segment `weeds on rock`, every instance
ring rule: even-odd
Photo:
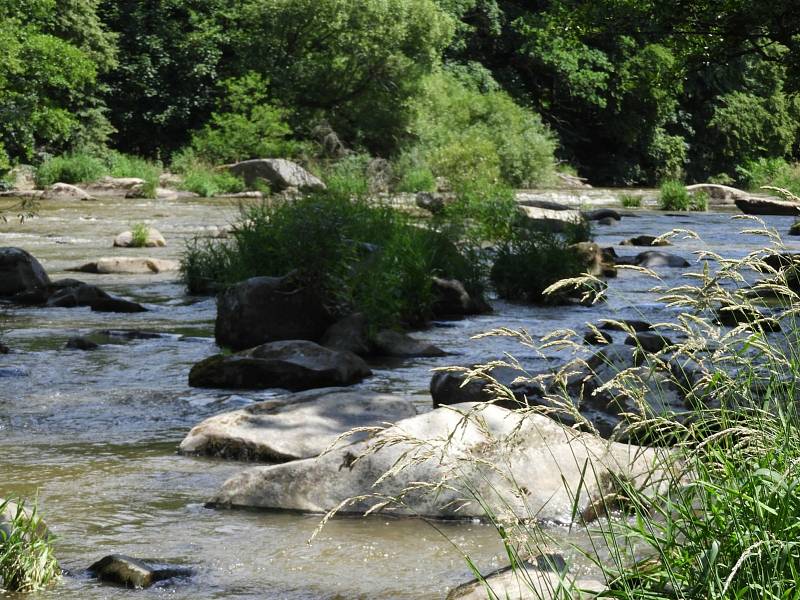
[[[9,500],[0,500],[0,590],[11,592],[29,592],[44,588],[61,576],[61,570],[54,555],[53,540],[35,506],[27,511],[22,502],[14,503]]]

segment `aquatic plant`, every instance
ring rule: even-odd
[[[141,248],[147,246],[149,235],[149,227],[143,223],[135,223],[132,228],[132,237],[130,246],[136,248]]]
[[[671,211],[703,211],[707,210],[708,200],[708,195],[703,192],[690,193],[682,183],[670,180],[663,183],[660,188],[660,209]]]
[[[49,533],[35,506],[27,511],[22,501],[0,500],[0,590],[11,592],[31,592],[45,587],[60,577],[61,570],[55,557],[53,545],[54,539]]]
[[[641,196],[636,196],[629,194],[620,194],[620,200],[623,207],[628,208],[638,208],[641,206],[642,200]]]

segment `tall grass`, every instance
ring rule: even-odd
[[[53,539],[49,534],[35,506],[30,511],[26,510],[23,502],[13,503],[9,500],[0,500],[0,591],[17,592],[31,592],[45,587],[60,577],[61,571],[54,554]]]
[[[645,352],[640,346],[630,363],[592,360],[576,331],[560,330],[537,340],[526,333],[500,329],[487,335],[511,335],[521,342],[526,353],[549,355],[555,350],[575,353],[558,368],[539,374],[528,373],[514,359],[460,370],[469,380],[487,381],[493,402],[517,402],[522,420],[545,414],[576,428],[600,434],[594,414],[598,406],[618,418],[618,425],[605,433],[610,439],[664,447],[657,486],[645,486],[605,469],[601,457],[585,464],[580,484],[569,491],[574,497],[570,528],[589,541],[572,549],[593,565],[592,576],[606,587],[599,597],[640,600],[800,598],[800,540],[800,413],[798,407],[800,372],[797,269],[777,233],[755,217],[744,217],[755,225],[745,231],[764,235],[764,248],[736,260],[707,251],[698,253],[705,267],[683,284],[661,292],[663,305],[676,310],[676,320],[655,325],[655,329],[676,341],[655,352]],[[550,552],[552,540],[536,521],[536,513],[523,503],[529,492],[519,488],[515,500],[502,513],[491,509],[490,499],[476,495],[473,499],[486,508],[486,517],[496,528],[512,567],[531,597],[539,597],[541,586],[525,565],[525,558]],[[455,447],[461,469],[441,481],[415,482],[392,499],[383,499],[382,507],[426,488],[437,494],[444,488],[480,489],[470,483],[480,465],[487,467],[485,454],[472,457]],[[495,442],[512,456],[531,433],[520,426],[509,426],[510,432]],[[579,598],[579,584],[565,575],[542,597]],[[580,509],[579,495],[592,482],[607,492],[593,499],[590,509]],[[501,365],[519,372],[512,388],[492,378]],[[409,450],[384,478],[419,463]],[[545,293],[557,293],[562,287],[591,284],[594,278],[585,276],[556,284]],[[735,327],[720,326],[725,312],[738,315]],[[447,448],[437,447],[436,461],[447,463]],[[430,440],[408,438],[403,443],[425,447]],[[476,428],[482,426],[479,406],[471,410]],[[519,400],[519,386],[527,386],[530,402]],[[581,373],[601,378],[597,385],[576,376]],[[669,393],[680,390],[682,403],[669,402]],[[488,598],[502,597],[485,581]],[[467,563],[480,578],[480,571],[467,555]],[[506,481],[515,482],[515,472],[505,471]],[[644,275],[658,276],[643,269],[631,268]],[[504,461],[487,468],[506,469]],[[629,325],[616,323],[633,335]],[[581,441],[575,437],[575,453]]]
[[[99,158],[91,154],[76,152],[47,159],[38,167],[35,178],[38,187],[45,187],[59,182],[70,184],[88,183],[97,180],[108,173],[108,166]]]
[[[707,210],[709,197],[705,192],[698,192],[690,193],[683,184],[677,181],[666,181],[661,186],[659,200],[661,210],[678,211],[703,211]]]

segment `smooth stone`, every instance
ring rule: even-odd
[[[249,279],[230,287],[219,295],[217,303],[217,316],[215,326],[215,335],[218,345],[236,350],[242,350],[266,343],[284,340],[320,340],[333,321],[319,294],[306,286],[291,273],[284,277],[258,277]]]
[[[392,330],[383,330],[376,333],[372,340],[373,352],[376,356],[404,358],[421,357],[438,357],[447,355],[448,354],[436,346],[415,339],[404,333]]]
[[[759,215],[800,216],[800,204],[795,202],[769,197],[752,197],[736,199],[735,204],[744,214]]]
[[[93,199],[89,193],[82,189],[76,186],[64,183],[55,183],[44,191],[40,197],[42,200],[51,201],[84,201]]]
[[[132,177],[118,178],[107,176],[93,182],[87,186],[86,191],[96,197],[124,197],[128,194],[135,191],[140,193],[146,183],[144,179]]]
[[[686,190],[691,194],[699,192],[709,195],[710,205],[715,206],[734,206],[736,199],[746,199],[751,197],[750,193],[732,187],[718,184],[703,183],[686,186]]]
[[[189,375],[189,384],[194,387],[250,389],[281,388],[296,391],[318,388],[344,386],[356,383],[373,374],[365,362],[355,354],[331,350],[305,340],[290,340],[269,343],[231,355],[215,355],[193,366]]]
[[[519,205],[518,207],[523,216],[525,217],[526,223],[532,227],[555,233],[563,232],[573,227],[579,226],[585,222],[580,210],[568,209],[559,209],[557,210],[533,206]]]
[[[13,247],[2,247],[0,251],[0,297],[12,297],[19,294],[44,294],[51,282],[45,270],[38,260],[25,250]]]
[[[46,301],[46,306],[63,308],[90,307],[93,312],[114,312],[129,313],[144,312],[148,310],[138,303],[113,296],[96,286],[73,280],[66,280],[67,285],[57,287],[52,295]]]
[[[155,228],[148,227],[147,231],[146,240],[144,246],[139,246],[148,248],[163,247],[167,246],[166,241],[162,234]],[[126,231],[117,235],[113,243],[113,247],[119,247],[126,248],[133,247],[134,235],[132,231]]]
[[[609,333],[600,331],[590,331],[585,332],[583,339],[584,343],[590,345],[608,345],[613,343],[613,338]]]
[[[168,272],[177,272],[180,268],[179,261],[141,257],[104,257],[77,267],[67,269],[67,271],[100,274],[156,274]]]
[[[180,453],[211,455],[228,459],[273,462],[283,462],[319,456],[342,435],[356,428],[377,427],[413,416],[417,413],[409,399],[398,396],[368,392],[343,390],[339,387],[303,392],[274,400],[254,404],[243,409],[214,416],[194,427],[180,445]],[[365,438],[362,433],[355,437],[348,437],[346,443]]]
[[[401,504],[392,505],[392,513],[433,518],[484,518],[491,514],[535,515],[537,520],[570,523],[597,499],[612,491],[615,477],[645,485],[645,480],[658,482],[657,461],[665,457],[665,451],[609,442],[592,435],[578,433],[538,414],[522,415],[496,406],[469,403],[438,409],[404,420],[365,441],[338,448],[319,457],[272,466],[251,467],[231,477],[207,505],[214,507],[242,507],[291,510],[324,513],[340,506],[342,512],[362,514],[384,499],[404,496]],[[433,492],[419,483],[434,485],[444,479],[449,483]],[[406,467],[385,475],[402,460]],[[506,443],[514,443],[514,451],[509,454]],[[460,477],[451,476],[456,468]]]
[[[156,564],[120,554],[114,554],[105,557],[94,563],[88,569],[90,574],[102,581],[119,585],[130,588],[147,588],[159,582],[176,578],[192,577],[193,571],[189,568]]]
[[[569,206],[555,201],[545,200],[527,198],[523,198],[516,201],[521,206],[542,209],[553,211],[569,211],[574,210]]]
[[[280,192],[292,188],[296,188],[301,191],[323,190],[326,186],[321,180],[296,163],[285,159],[266,159],[262,158],[239,162],[225,167],[231,173],[236,176],[242,177],[248,186],[252,186],[260,179],[266,180],[273,192]]]
[[[650,331],[654,328],[651,323],[639,320],[631,319],[619,319],[617,320],[601,320],[598,328],[602,330],[621,331],[626,331],[631,328],[634,332]]]

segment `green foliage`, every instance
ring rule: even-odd
[[[571,235],[563,236],[526,227],[520,227],[513,238],[500,246],[491,271],[491,280],[498,294],[503,298],[538,303],[562,302],[563,297],[557,295],[546,296],[542,293],[549,287],[560,280],[579,276],[584,270],[584,265],[578,253],[569,246],[577,240]]]
[[[312,125],[324,118],[346,140],[365,147],[374,153],[386,155],[394,149],[397,139],[403,135],[407,122],[406,102],[418,94],[420,81],[438,62],[453,33],[454,21],[431,0],[324,0],[249,0],[240,3],[232,30],[235,34],[235,46],[239,70],[256,72],[270,82],[270,96],[295,109],[297,125]]]
[[[659,200],[661,210],[672,211],[706,211],[709,199],[707,194],[702,192],[690,193],[683,184],[677,181],[666,181],[661,186]]]
[[[620,194],[620,200],[623,207],[628,208],[640,208],[642,201],[642,197],[629,194]]]
[[[233,241],[190,245],[182,262],[183,275],[191,291],[197,292],[215,289],[258,275],[281,276],[297,269],[308,284],[319,288],[330,306],[342,314],[357,310],[366,314],[372,327],[379,328],[422,323],[429,318],[434,300],[431,290],[431,276],[435,274],[456,278],[471,267],[443,230],[418,226],[403,214],[389,207],[372,205],[349,194],[352,183],[288,202],[278,201],[244,209],[241,224],[233,231]]]
[[[36,174],[37,185],[41,187],[48,186],[58,182],[73,184],[92,182],[107,174],[109,168],[99,157],[83,152],[77,152],[51,158],[47,160],[38,167]]]
[[[35,507],[27,512],[22,501],[12,504],[7,500],[0,500],[0,590],[11,592],[30,592],[44,588],[60,577],[61,571],[54,554],[53,541]]]
[[[419,152],[414,150],[404,153],[395,161],[394,168],[395,174],[398,180],[396,187],[396,191],[412,193],[423,191],[431,192],[436,190],[436,179],[431,169],[423,160],[419,155]]]
[[[192,149],[186,149],[173,156],[172,170],[182,176],[182,189],[195,193],[203,197],[212,197],[222,194],[243,192],[246,188],[244,181],[228,172],[209,165],[199,159]]]
[[[463,83],[453,75],[446,72],[439,72],[427,78],[423,92],[412,105],[414,120],[411,129],[418,141],[417,150],[434,174],[448,178],[456,191],[461,187],[477,180],[487,183],[502,183],[518,187],[531,187],[549,182],[553,176],[555,143],[552,136],[536,114],[519,106],[505,92],[493,91],[484,93]]]
[[[108,166],[108,174],[113,177],[124,178],[138,178],[144,180],[143,196],[149,198],[156,198],[156,192],[163,169],[159,163],[136,157],[112,151],[108,153],[105,160]]]
[[[149,227],[143,223],[135,223],[132,228],[132,238],[130,247],[138,248],[142,248],[147,246],[149,235]]]
[[[800,196],[800,163],[790,164],[782,158],[759,158],[761,159],[747,162],[736,169],[740,181],[748,189],[755,191],[764,186],[768,186],[786,189]]]
[[[191,146],[199,158],[211,164],[231,163],[254,158],[271,158],[292,156],[299,147],[288,140],[291,130],[286,122],[287,112],[269,104],[267,97],[268,84],[260,75],[249,73],[240,78],[223,82],[226,92],[218,112],[213,113],[208,124],[192,136]]]

